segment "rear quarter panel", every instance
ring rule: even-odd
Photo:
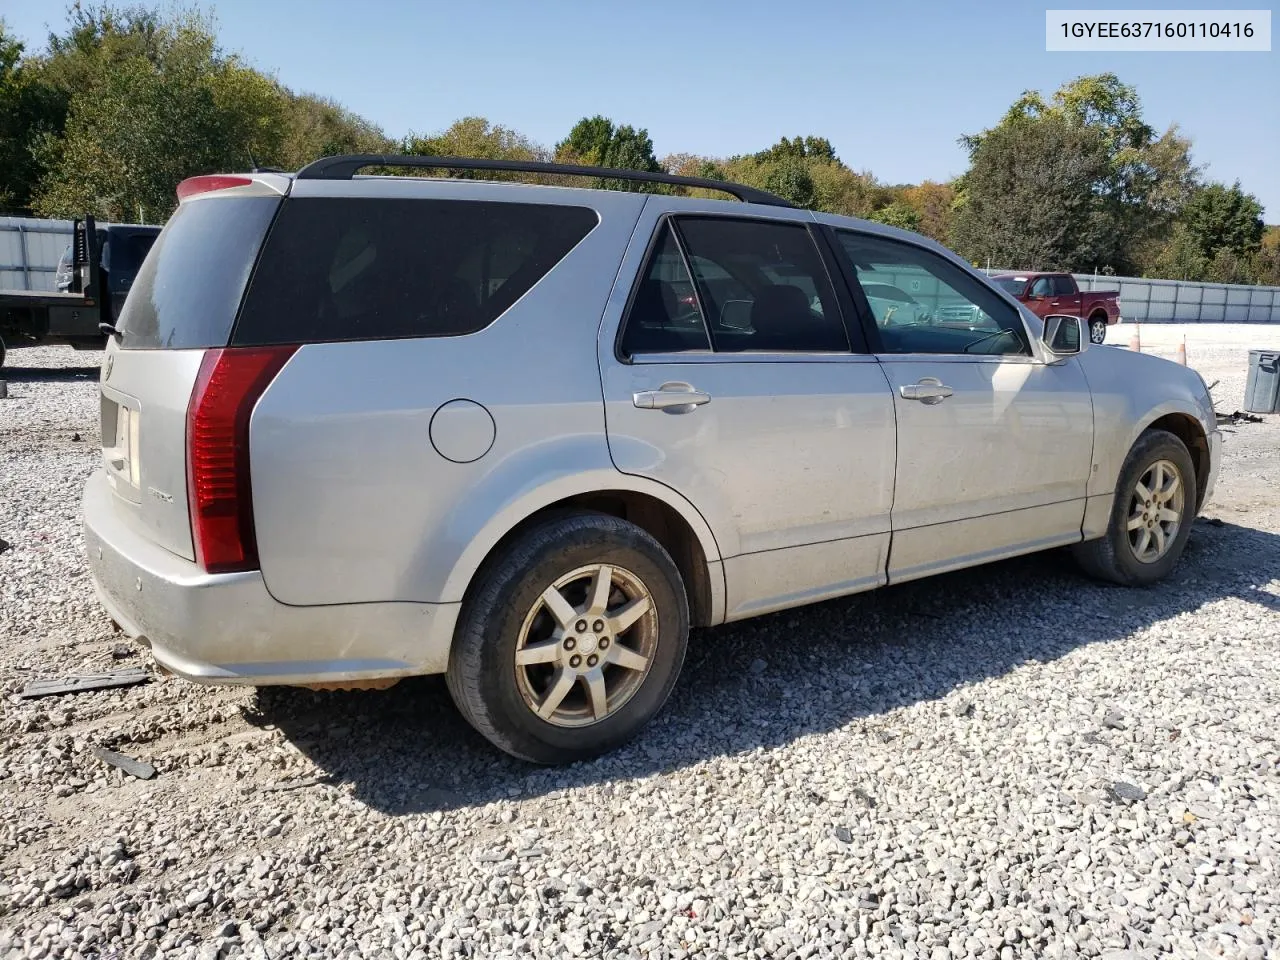
[[[578,193],[567,199],[595,208],[601,222],[547,275],[489,327],[469,336],[307,345],[298,351],[259,401],[250,424],[255,525],[266,588],[281,602],[300,605],[386,601],[458,602],[473,572],[500,537],[535,510],[566,496],[623,485],[608,456],[596,342],[598,325],[644,200],[642,195]],[[495,431],[489,451],[468,464],[446,460],[433,445],[432,419],[444,404],[462,397],[485,407]],[[546,188],[419,181],[381,187],[424,196],[530,201],[549,199]],[[353,187],[311,180],[297,185],[313,193]],[[714,559],[714,544],[702,524],[708,558]],[[687,505],[674,504],[694,523],[698,518]]]

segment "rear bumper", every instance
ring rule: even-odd
[[[262,685],[331,683],[444,672],[460,604],[381,603],[293,606],[280,603],[269,594],[260,572],[211,575],[138,534],[118,516],[104,471],[98,470],[87,481],[83,496],[83,529],[91,575],[100,602],[128,635],[146,641],[159,665],[189,680],[205,683]]]

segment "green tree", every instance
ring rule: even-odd
[[[32,197],[44,172],[34,147],[43,138],[59,134],[65,119],[65,99],[40,76],[39,61],[24,57],[25,46],[9,33],[0,20],[0,208],[24,211],[29,209]]]
[[[1181,219],[1204,257],[1214,259],[1222,250],[1243,260],[1253,255],[1259,248],[1265,229],[1262,217],[1262,206],[1253,195],[1244,193],[1238,181],[1230,187],[1220,183],[1213,183],[1197,189],[1183,208]]]
[[[176,203],[174,188],[184,177],[225,169],[244,169],[250,162],[273,163],[282,153],[287,100],[278,84],[218,50],[211,22],[195,14],[181,14],[140,35],[136,30],[117,45],[109,35],[99,46],[97,55],[87,42],[50,46],[88,60],[76,67],[80,85],[71,95],[63,137],[44,139],[37,152],[49,169],[35,198],[35,210],[47,216],[71,216],[86,210],[106,219],[163,221]]]
[[[1102,190],[1110,174],[1107,142],[1099,131],[1054,115],[1031,122],[1006,123],[986,133],[977,145],[963,184],[963,204],[957,213],[954,240],[959,251],[971,261],[1008,267],[1069,270],[1090,269],[1113,262],[1118,250],[1105,209],[1106,198]]]
[[[320,157],[343,154],[395,152],[396,147],[377,126],[355,115],[331,99],[311,94],[288,92],[286,108],[286,125],[278,163],[286,170],[295,170]]]
[[[1159,137],[1142,116],[1142,104],[1135,87],[1124,84],[1112,73],[1080,77],[1060,87],[1048,100],[1036,91],[1027,91],[1012,106],[995,128],[962,138],[975,160],[984,142],[999,131],[1028,130],[1049,121],[1094,133],[1107,161],[1103,173],[1088,185],[1094,196],[1087,199],[1095,224],[1108,230],[1113,240],[1108,251],[1093,243],[1087,251],[1091,259],[1126,271],[1137,265],[1142,247],[1167,231],[1195,184],[1199,171],[1191,162],[1189,142],[1174,125]],[[1094,262],[1080,262],[1071,267],[1092,269]]]
[[[597,115],[577,122],[566,138],[555,146],[555,158],[562,162],[655,173],[663,171],[655,156],[653,144],[647,129],[615,124],[610,119]],[[632,190],[641,189],[643,185],[632,181],[605,179],[601,184],[610,188]]]
[[[869,218],[873,221],[911,231],[919,231],[921,219],[918,211],[908,203],[902,200],[897,200],[873,212]]]

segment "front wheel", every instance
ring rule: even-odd
[[[1097,317],[1090,321],[1089,329],[1091,342],[1095,344],[1102,344],[1106,341],[1107,327],[1107,322],[1105,318]]]
[[[1197,508],[1197,489],[1194,465],[1183,440],[1164,430],[1152,429],[1140,436],[1122,466],[1107,532],[1102,538],[1080,543],[1073,552],[1085,572],[1100,579],[1131,586],[1145,586],[1165,578],[1176,564],[1184,548]]]
[[[516,757],[542,764],[567,763],[599,756],[630,740],[662,708],[677,680],[684,658],[689,628],[688,600],[679,570],[662,546],[641,528],[612,516],[583,513],[550,518],[520,535],[483,569],[464,607],[450,658],[447,680],[451,696],[466,720],[493,744]]]

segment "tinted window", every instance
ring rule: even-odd
[[[1021,319],[1016,310],[987,286],[942,257],[920,247],[872,235],[842,231],[838,233],[841,246],[851,262],[854,274],[878,327],[884,353],[1025,354],[1030,353]],[[911,291],[912,304],[886,298],[883,292],[886,286]]]
[[[1050,277],[1038,277],[1032,284],[1028,295],[1036,297],[1049,297],[1052,293],[1052,283]]]
[[[1053,276],[1053,292],[1055,296],[1073,296],[1076,292],[1076,288],[1072,278],[1065,275]]]
[[[234,335],[235,343],[243,345],[462,335],[478,331],[494,321],[556,265],[599,221],[594,211],[581,207],[470,201],[343,198],[287,199],[266,243]]]
[[[1005,278],[994,281],[1006,291],[1014,296],[1018,296],[1022,295],[1027,285],[1025,279],[1008,278]]]
[[[182,349],[226,346],[239,304],[256,256],[280,201],[272,198],[212,197],[181,204],[160,233],[138,272],[116,325],[122,329],[122,347],[132,349]]]
[[[620,351],[626,356],[649,353],[664,353],[711,349],[690,274],[669,227],[665,227],[634,294],[625,325]]]
[[[802,225],[721,218],[680,218],[677,224],[691,261],[694,279],[715,351],[761,351],[848,352],[849,343],[824,265],[807,231]]]

